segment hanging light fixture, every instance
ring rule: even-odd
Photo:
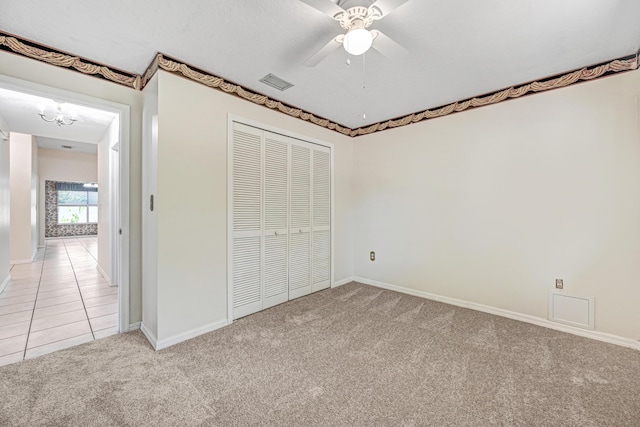
[[[56,123],[60,127],[64,125],[71,125],[77,121],[77,119],[71,116],[67,117],[63,114],[62,109],[62,103],[59,102],[57,108],[57,114],[51,118],[47,118],[42,110],[39,114],[42,119],[47,122],[52,122]]]
[[[344,37],[343,44],[345,50],[350,54],[355,56],[363,54],[371,48],[373,40],[373,36],[371,32],[365,28],[364,20],[358,19],[354,19],[351,23],[351,27]]]

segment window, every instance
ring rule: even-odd
[[[98,223],[98,193],[95,191],[68,191],[58,190],[58,224],[77,224]]]

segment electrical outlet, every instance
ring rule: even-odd
[[[563,289],[563,279],[556,279],[555,284],[556,289]]]
[[[375,253],[376,252],[372,251],[370,253],[370,259],[371,261],[375,261]]]

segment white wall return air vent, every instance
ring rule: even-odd
[[[576,327],[593,330],[595,329],[594,316],[594,297],[585,297],[570,295],[558,290],[549,290],[549,303],[548,320]]]

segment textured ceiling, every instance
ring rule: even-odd
[[[366,67],[363,73],[362,57],[353,57],[350,66],[346,64],[347,55],[341,47],[314,68],[303,66],[304,61],[342,30],[336,21],[298,0],[195,0],[191,1],[147,0],[72,1],[0,0],[0,30],[126,71],[142,74],[156,53],[161,52],[248,88],[351,128],[356,128],[587,66],[634,54],[640,49],[640,0],[411,0],[373,25],[406,48],[410,54],[402,59],[388,59],[373,50],[366,54]],[[281,92],[257,81],[270,72],[294,84],[291,89]],[[344,0],[339,3],[345,7],[372,4],[369,0]]]

